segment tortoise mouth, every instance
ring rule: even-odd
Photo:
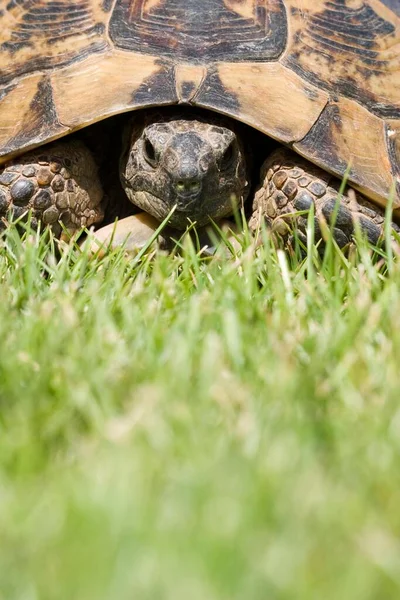
[[[193,209],[196,203],[199,199],[200,195],[199,193],[194,193],[185,195],[178,198],[175,204],[176,210],[182,213],[193,213]]]
[[[217,220],[232,214],[232,204],[229,198],[229,203],[221,203],[220,197],[217,202],[201,202],[201,194],[193,194],[192,196],[178,199],[174,202],[169,202],[147,191],[139,191],[134,194],[131,200],[137,207],[147,212],[161,222],[168,217],[169,213],[175,208],[175,210],[171,215],[168,224],[174,228],[183,230],[195,222],[198,226],[202,226],[213,220]]]

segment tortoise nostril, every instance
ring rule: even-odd
[[[201,183],[198,181],[192,181],[178,180],[175,185],[175,188],[178,193],[183,194],[193,194],[197,192],[201,189]]]

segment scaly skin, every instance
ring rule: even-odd
[[[103,219],[103,193],[94,159],[83,143],[72,140],[51,144],[30,152],[4,166],[0,171],[0,216],[4,228],[4,222],[11,218],[24,218],[31,210],[31,226],[36,228],[39,224],[51,227],[57,237],[61,232],[61,223],[71,232],[99,222]]]
[[[383,239],[384,213],[383,209],[374,205],[359,193],[346,188],[337,206],[341,181],[303,159],[293,152],[284,148],[279,148],[266,159],[261,170],[260,185],[256,191],[253,203],[253,212],[250,222],[250,228],[254,230],[259,226],[260,218],[264,219],[268,227],[280,236],[286,244],[290,244],[293,229],[297,228],[300,239],[307,241],[305,236],[307,225],[308,211],[314,204],[315,216],[315,242],[322,240],[321,221],[325,221],[331,227],[334,239],[340,247],[346,246],[353,238],[356,220],[361,230],[372,244],[377,244]],[[399,227],[393,222],[393,229],[400,231]]]

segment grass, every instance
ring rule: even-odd
[[[400,592],[400,395],[400,263],[391,249],[389,263],[375,260],[363,242],[347,259],[331,242],[322,262],[314,249],[303,261],[264,245],[255,251],[248,239],[234,258],[201,259],[192,245],[185,245],[183,256],[145,253],[133,260],[116,251],[101,261],[90,261],[85,253],[66,249],[58,265],[45,239],[32,235],[23,243],[11,228],[0,250],[0,542],[0,598],[6,600],[245,599],[398,599]]]

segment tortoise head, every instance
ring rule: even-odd
[[[187,118],[177,117],[167,118],[155,115],[149,122],[131,127],[127,149],[121,158],[121,180],[130,201],[161,221],[175,208],[169,222],[174,228],[183,229],[192,221],[202,226],[211,219],[216,220],[231,214],[235,206],[240,206],[248,194],[247,170],[241,140],[232,127],[221,121],[211,122],[197,118]]]

